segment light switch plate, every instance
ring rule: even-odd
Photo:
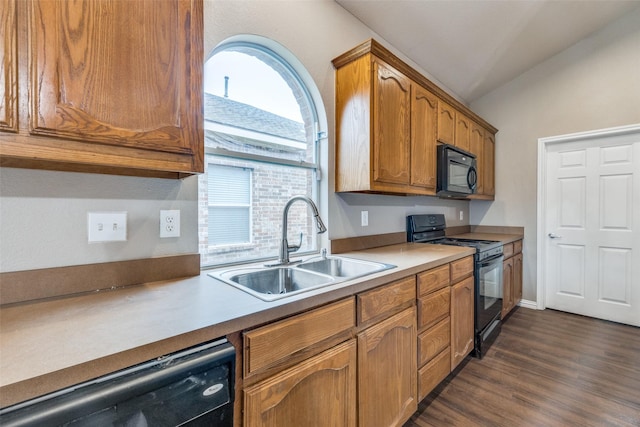
[[[368,226],[368,211],[361,211],[361,226],[363,227]]]
[[[116,212],[88,212],[87,216],[88,232],[88,242],[93,243],[98,242],[127,241],[127,211],[118,211]]]

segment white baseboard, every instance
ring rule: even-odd
[[[518,305],[524,308],[531,309],[537,309],[537,302],[528,300],[521,300],[519,304]]]

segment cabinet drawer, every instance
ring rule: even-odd
[[[449,265],[446,265],[421,273],[417,275],[418,287],[418,295],[422,296],[442,288],[449,285],[450,270]]]
[[[450,305],[450,291],[449,287],[447,287],[420,299],[418,303],[419,307],[418,318],[418,328],[419,330],[432,325],[443,319],[449,315]]]
[[[474,261],[473,256],[469,256],[460,260],[452,262],[450,265],[451,270],[450,274],[451,278],[451,283],[455,283],[464,278],[472,274],[474,269]]]
[[[421,401],[425,397],[443,380],[450,374],[450,348],[447,348],[439,354],[432,360],[418,371],[418,401]]]
[[[359,326],[373,320],[380,320],[414,304],[416,297],[416,281],[415,276],[411,276],[357,295],[357,320]]]
[[[505,244],[503,247],[503,255],[505,259],[506,259],[513,256],[514,254],[514,244],[512,243],[508,243],[510,244]]]
[[[450,346],[450,318],[448,317],[418,336],[418,365],[421,366],[429,361],[443,350]]]
[[[522,240],[519,240],[513,243],[513,253],[514,255],[518,254],[522,252]]]
[[[244,333],[244,371],[245,377],[279,364],[295,353],[313,346],[320,352],[329,346],[318,346],[322,341],[345,332],[350,332],[355,325],[355,303],[353,298],[349,298],[261,327]]]

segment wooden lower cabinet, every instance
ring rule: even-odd
[[[303,426],[307,427],[318,426],[356,426],[356,406],[352,404],[356,399],[356,339],[351,339],[276,375],[244,390],[244,427],[261,426]]]
[[[503,263],[503,304],[501,313],[501,317],[504,319],[514,306],[513,283],[513,258],[507,258]]]
[[[456,284],[451,287],[451,370],[455,369],[458,365],[474,348],[474,277],[471,276]]]
[[[420,402],[423,399],[443,380],[448,376],[451,371],[451,354],[450,347],[448,347],[440,353],[428,363],[418,370],[418,398]]]
[[[523,287],[523,257],[522,252],[514,256],[513,269],[514,273],[513,282],[514,306],[519,304],[522,299]]]
[[[505,259],[503,263],[503,305],[501,315],[503,320],[520,302],[522,298],[523,270],[522,239],[515,242],[506,244],[503,249]]]
[[[401,426],[417,409],[417,370],[416,349],[417,345],[416,332],[416,308],[411,307],[369,328],[358,334],[358,425],[362,427],[377,427]],[[324,422],[324,425],[341,425]]]

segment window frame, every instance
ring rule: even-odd
[[[320,208],[320,189],[323,178],[321,163],[321,142],[327,139],[327,133],[320,130],[320,121],[317,102],[321,97],[313,96],[307,84],[293,65],[281,54],[262,43],[244,40],[235,40],[220,44],[212,52],[209,58],[224,50],[239,48],[255,49],[266,55],[283,67],[304,95],[308,109],[307,115],[303,114],[303,123],[305,127],[312,124],[313,130],[307,140],[306,144],[312,144],[312,161],[296,160],[243,152],[223,148],[205,147],[204,154],[207,162],[212,163],[212,156],[235,159],[243,161],[266,163],[309,170],[311,174],[311,194],[307,194]],[[274,252],[268,256],[245,259],[217,264],[203,263],[201,268],[216,268],[224,266],[259,262],[278,258],[278,253]],[[253,224],[250,223],[250,243],[219,245],[207,244],[208,252],[212,252],[227,247],[231,251],[241,251],[243,247],[247,249],[256,245],[253,234]],[[302,252],[297,252],[296,255],[305,255],[319,253],[321,245],[318,238],[313,249]],[[253,193],[251,192],[250,219],[251,223],[253,219]],[[301,63],[296,65],[306,72]],[[207,122],[205,117],[204,130],[207,130]],[[311,118],[310,123],[305,120],[305,116]],[[278,45],[279,50],[287,51],[283,47]],[[295,56],[291,55],[295,62],[299,62]],[[253,175],[250,183],[253,187]]]

